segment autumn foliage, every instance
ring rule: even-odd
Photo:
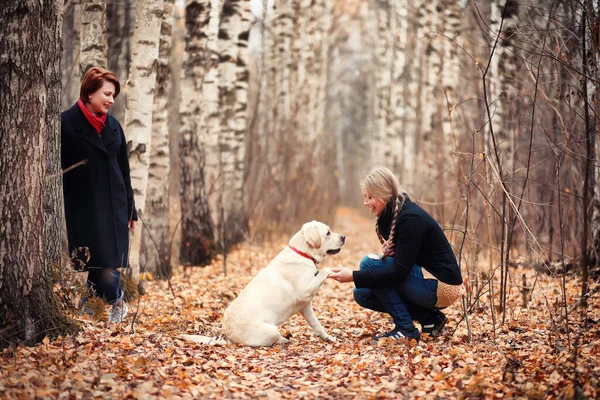
[[[45,340],[36,347],[11,347],[0,353],[0,399],[65,398],[117,398],[121,399],[176,398],[389,398],[572,398],[579,395],[594,399],[600,396],[600,358],[599,301],[597,296],[590,298],[587,317],[583,320],[579,311],[571,312],[567,323],[557,320],[563,307],[560,278],[536,274],[533,270],[510,270],[515,282],[524,273],[537,282],[526,309],[517,287],[510,291],[506,323],[500,327],[499,312],[493,321],[485,295],[469,316],[470,342],[460,303],[446,310],[450,320],[442,337],[434,339],[424,335],[420,343],[390,342],[371,344],[371,336],[391,328],[389,317],[359,308],[352,300],[351,286],[327,280],[314,301],[315,311],[326,330],[339,340],[335,343],[326,343],[312,335],[304,319],[294,317],[283,326],[284,334],[291,339],[290,344],[268,348],[256,348],[234,345],[203,345],[184,342],[176,338],[180,333],[218,335],[222,312],[241,289],[285,244],[283,236],[279,242],[270,244],[245,243],[228,256],[227,277],[223,273],[222,260],[216,260],[209,267],[181,269],[173,277],[174,297],[166,282],[151,281],[146,284],[147,294],[131,304],[127,323],[112,324],[77,314],[83,328],[78,335]],[[338,216],[335,230],[347,234],[347,244],[339,255],[326,259],[322,266],[356,266],[363,254],[378,248],[371,221],[344,210]],[[580,288],[576,278],[570,277],[566,292],[568,305],[578,301]]]

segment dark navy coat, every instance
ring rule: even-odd
[[[86,119],[77,103],[68,110],[61,113],[61,162],[63,170],[86,159],[86,163],[63,174],[63,189],[69,251],[76,269],[87,269],[91,267],[127,267],[129,238],[128,220],[137,220],[131,183],[126,140],[121,126],[116,119],[108,114],[105,127],[100,135]]]

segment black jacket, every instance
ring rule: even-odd
[[[128,220],[137,220],[131,183],[126,140],[121,126],[116,119],[108,114],[105,127],[100,136],[87,120],[77,104],[61,114],[61,162],[63,170],[83,160],[87,160],[85,164],[63,174],[63,186],[65,213],[70,256],[76,250],[78,260],[74,260],[74,267],[78,269],[86,269],[90,267],[102,267],[100,268],[127,266],[129,238]],[[90,258],[88,262],[82,249],[88,247]]]
[[[442,282],[453,285],[462,284],[462,277],[457,261],[450,244],[440,226],[426,211],[407,197],[399,213],[396,223],[394,264],[388,268],[357,271],[352,272],[356,288],[379,288],[394,287],[402,283],[408,276],[412,268],[416,264],[424,268]],[[379,231],[385,239],[389,239],[390,227],[393,216],[393,204],[390,200],[378,220]]]

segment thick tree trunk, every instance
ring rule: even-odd
[[[107,68],[107,51],[106,28],[106,4],[105,0],[81,0],[82,6],[81,39],[81,52],[79,64],[79,76],[83,77],[85,73],[90,67],[95,66]]]
[[[183,265],[203,265],[210,261],[215,249],[213,226],[209,212],[206,186],[204,177],[205,151],[202,144],[201,131],[204,121],[199,118],[203,105],[202,93],[208,55],[206,54],[207,38],[206,30],[209,20],[210,4],[209,0],[187,0],[185,8],[185,23],[186,27],[184,61],[182,69],[181,102],[180,116],[181,120],[181,185],[180,189],[181,193],[182,226],[180,260]]]
[[[169,63],[172,45],[172,33],[174,10],[174,0],[164,0],[164,11],[161,24],[160,43],[157,66],[156,81],[152,119],[152,141],[149,170],[146,206],[146,214],[152,217],[146,221],[145,228],[141,233],[142,238],[141,264],[145,266],[146,271],[161,279],[170,278],[172,272],[170,264],[169,229],[170,214],[169,201],[169,183],[170,165],[168,111],[168,97],[171,87],[171,67]]]
[[[0,329],[3,339],[0,348],[12,340],[32,344],[49,334],[58,335],[71,326],[57,307],[52,288],[51,267],[60,268],[60,176],[59,145],[60,68],[62,1],[43,1],[9,0],[0,10],[0,53],[6,56],[0,60],[0,73],[4,78],[0,84],[0,168],[0,191],[3,195],[0,208]]]
[[[156,62],[158,57],[159,41],[163,10],[163,0],[139,0],[136,27],[133,38],[132,57],[131,66],[127,88],[128,95],[127,99],[124,128],[127,136],[129,152],[129,160],[131,175],[131,183],[134,191],[137,214],[140,219],[132,235],[129,261],[133,278],[138,281],[140,272],[140,257],[141,235],[144,225],[146,195],[151,148],[152,130],[152,116],[154,93],[156,82]]]

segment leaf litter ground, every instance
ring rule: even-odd
[[[147,294],[131,305],[127,323],[112,324],[76,314],[83,328],[78,335],[51,340],[46,338],[39,346],[6,348],[0,355],[0,399],[58,398],[63,399],[116,398],[120,399],[179,398],[192,399],[215,398],[365,398],[571,398],[577,395],[599,398],[600,353],[599,302],[597,295],[590,300],[585,329],[578,311],[570,315],[568,329],[564,322],[553,323],[551,317],[560,315],[562,296],[559,279],[540,275],[528,308],[522,308],[520,295],[515,288],[509,295],[506,322],[502,328],[497,327],[502,315],[497,311],[494,322],[488,303],[489,296],[484,296],[469,317],[471,341],[463,319],[460,301],[445,311],[450,320],[442,336],[435,338],[424,336],[419,344],[388,341],[373,345],[371,336],[392,329],[390,318],[361,308],[352,300],[352,285],[326,280],[314,301],[315,312],[326,330],[338,339],[335,343],[324,342],[312,335],[306,322],[296,315],[282,326],[282,333],[291,340],[288,345],[265,348],[254,348],[236,345],[209,345],[184,342],[176,337],[182,334],[218,335],[222,312],[250,279],[286,245],[286,238],[268,245],[245,243],[229,255],[225,277],[221,259],[206,268],[180,269],[172,280],[175,298],[165,282],[146,282]],[[346,266],[355,268],[362,255],[379,249],[373,222],[348,209],[340,209],[334,230],[347,235],[347,243],[340,254],[326,259],[320,267]],[[572,276],[567,279],[567,303],[572,304],[579,299],[580,281]],[[534,271],[510,270],[513,276],[530,275],[530,282],[534,282]],[[137,317],[132,331],[132,319],[137,307]]]

